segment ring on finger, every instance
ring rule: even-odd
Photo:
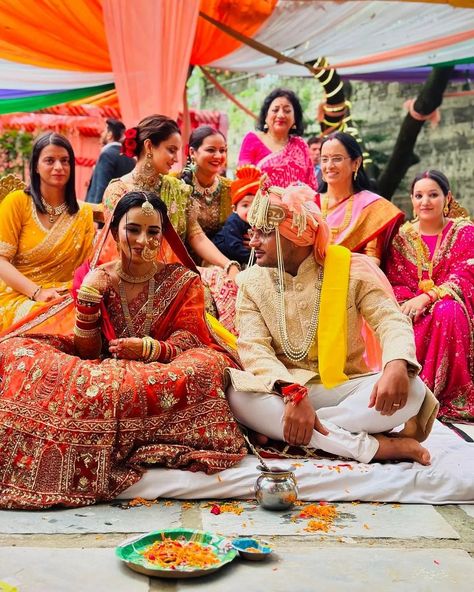
[[[398,407],[396,408],[400,407],[400,404],[399,403],[392,403],[392,407]]]

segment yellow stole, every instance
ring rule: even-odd
[[[214,333],[221,339],[233,350],[237,350],[237,337],[229,331],[211,314],[206,312],[206,317],[208,324]]]
[[[351,253],[347,248],[337,245],[332,245],[328,247],[324,263],[324,272],[321,293],[319,319],[317,334],[317,349],[319,372],[322,384],[328,389],[349,380],[344,371],[347,355],[347,299],[349,283],[349,277],[351,258]]]
[[[318,357],[319,372],[322,384],[328,389],[349,380],[344,371],[347,355],[347,300],[351,257],[351,253],[347,248],[337,245],[330,245],[327,250],[324,265],[324,272],[321,293],[319,320],[317,335],[317,355],[315,349],[315,343],[311,348],[308,355],[309,359]],[[233,349],[237,349],[237,338],[220,324],[218,320],[207,313],[207,320],[213,331],[229,346]]]

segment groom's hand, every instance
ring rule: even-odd
[[[313,429],[315,429],[323,435],[328,435],[329,433],[320,422],[307,395],[295,406],[288,402],[285,407],[283,418],[284,428],[284,438],[287,443],[298,446],[304,445],[308,445],[310,441]]]

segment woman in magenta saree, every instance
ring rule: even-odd
[[[417,357],[423,367],[420,376],[440,401],[439,418],[449,421],[474,421],[474,335],[473,330],[474,308],[474,224],[467,218],[447,218],[452,197],[447,179],[443,174],[432,170],[416,177],[412,190],[412,200],[418,221],[404,223],[394,239],[387,261],[386,273],[404,312],[412,317],[417,349]]]
[[[305,141],[300,137],[303,133],[303,117],[301,105],[297,96],[291,90],[283,89],[275,89],[265,99],[261,109],[257,126],[257,132],[248,132],[242,142],[239,157],[239,166],[252,163],[268,176],[267,186],[274,185],[285,188],[291,184],[297,182],[305,183],[316,191],[317,185],[316,178],[308,147]]]
[[[54,505],[79,506],[112,499],[139,479],[147,464],[214,473],[238,463],[245,453],[244,442],[225,398],[225,369],[237,363],[211,335],[205,322],[203,288],[191,262],[167,218],[165,205],[153,193],[131,192],[120,200],[111,223],[112,232],[119,245],[120,258],[87,272],[77,293],[74,336],[26,335],[4,339],[0,346],[0,508],[46,508]],[[156,263],[156,257],[162,237],[177,247],[177,255],[188,265]]]

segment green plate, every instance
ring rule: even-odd
[[[189,529],[164,529],[166,530],[154,531],[132,541],[126,541],[115,549],[115,553],[130,569],[146,575],[169,578],[178,578],[197,577],[213,573],[236,557],[237,551],[232,548],[232,542],[227,538],[208,532]],[[206,568],[194,568],[190,567],[173,569],[161,567],[147,561],[142,552],[156,541],[161,540],[163,535],[174,540],[191,540],[211,547],[219,559],[219,563]]]

